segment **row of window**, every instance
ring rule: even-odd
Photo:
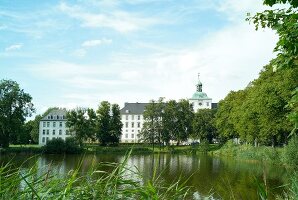
[[[45,129],[41,132],[43,132],[43,135],[49,135],[50,131],[49,129]],[[55,135],[56,134],[56,130],[52,130],[52,135]],[[66,135],[69,135],[69,131],[67,129],[65,132]],[[59,135],[62,135],[62,130],[60,130],[58,131]]]
[[[136,120],[141,120],[141,115],[123,115],[122,117],[123,121],[125,118],[125,120],[129,120],[129,118],[132,120],[138,119]]]
[[[49,141],[49,137],[42,137],[42,143],[45,143]],[[58,139],[59,138],[63,138],[61,137],[55,137]],[[52,140],[54,138],[53,136]]]
[[[134,135],[136,134],[132,134],[130,135],[131,137],[130,138],[134,139],[136,135],[136,138],[139,138],[140,136],[140,134]],[[125,134],[125,138],[127,139],[129,135],[130,134]]]
[[[204,104],[200,102],[199,101],[198,105],[201,106]],[[208,103],[210,102],[206,102],[206,105],[208,108],[210,104]],[[192,103],[193,105],[194,107],[194,103]]]
[[[65,117],[63,114],[62,116],[56,115],[49,115],[48,114],[47,119],[65,119]]]
[[[133,122],[131,122],[131,128],[134,128],[135,127],[135,123]],[[140,128],[141,127],[141,123],[139,122],[137,122],[137,128]],[[129,122],[126,122],[125,124],[125,128],[128,128],[129,126]]]
[[[134,132],[134,129],[132,129],[131,132]],[[141,130],[137,130],[138,134],[140,131]],[[127,128],[125,131],[126,132],[128,132]]]
[[[51,123],[51,122],[43,122],[43,127],[50,127]],[[63,122],[59,122],[59,127],[63,127]],[[56,122],[52,122],[53,128],[54,127],[56,127]],[[58,124],[57,123],[57,125],[58,125]]]

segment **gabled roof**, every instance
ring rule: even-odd
[[[150,104],[148,103],[125,103],[124,107],[120,110],[120,114],[143,114],[144,111],[146,106]]]
[[[57,109],[53,110],[48,114],[41,119],[41,121],[53,121],[62,120],[60,121],[66,120],[66,114],[67,110],[65,109]],[[57,116],[59,116],[59,119],[57,119]],[[50,116],[50,119],[47,117]],[[64,115],[64,119],[63,117]]]

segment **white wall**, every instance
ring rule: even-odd
[[[58,121],[52,120],[50,121],[40,121],[39,128],[39,145],[45,145],[47,140],[50,140],[54,138],[61,138],[64,140],[71,135],[66,135],[66,131],[68,131],[68,129],[66,126],[66,121],[56,120]],[[62,124],[62,126],[60,126],[60,121]],[[61,134],[59,134],[59,132],[61,129]],[[53,134],[53,131],[55,131],[55,134]],[[54,123],[56,123],[55,127],[54,124]]]
[[[141,130],[143,126],[144,121],[143,119],[143,115],[129,114],[122,114],[121,116],[121,120],[123,124],[122,131],[120,142],[125,143],[134,143],[138,142],[140,138],[139,139],[138,135]],[[132,128],[132,124],[133,122],[134,126]],[[140,127],[138,127],[138,122],[140,125]],[[139,115],[139,120],[138,118]]]

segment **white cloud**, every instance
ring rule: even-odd
[[[65,3],[61,3],[59,6],[60,11],[65,13],[71,17],[77,19],[82,22],[82,27],[97,28],[102,27],[106,28],[110,28],[114,30],[122,33],[126,33],[139,30],[152,25],[164,23],[162,19],[148,18],[144,17],[139,14],[135,14],[120,10],[120,9],[111,10],[108,12],[94,13],[86,11],[83,7],[77,5],[73,6],[68,5]]]
[[[92,47],[99,46],[103,44],[109,44],[113,42],[111,41],[113,40],[104,38],[100,40],[88,40],[84,42],[83,42],[81,46],[84,47]]]
[[[22,48],[24,46],[21,44],[15,44],[10,46],[6,48],[5,47],[5,51],[12,51],[17,50]]]

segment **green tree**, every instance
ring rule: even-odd
[[[178,103],[174,100],[169,100],[165,105],[163,116],[163,140],[168,146],[171,140],[175,137],[174,136],[179,129],[178,122]]]
[[[213,139],[216,138],[217,134],[217,131],[215,125],[215,116],[216,110],[214,109],[202,109],[200,110],[199,110],[195,113],[193,123],[193,130],[192,137],[195,139],[200,139],[200,141],[206,140],[207,141],[210,143],[212,143]]]
[[[24,123],[27,116],[31,116],[34,111],[35,111],[32,102],[32,97],[27,93],[25,93],[23,89],[21,89],[18,83],[14,81],[10,80],[1,80],[0,83],[0,146],[5,147],[9,147],[9,142],[18,134],[22,127]]]
[[[144,119],[144,122],[143,127],[141,133],[141,140],[144,142],[148,142],[152,144],[154,150],[154,144],[156,143],[157,133],[157,128],[156,126],[158,118],[157,113],[158,113],[157,111],[158,107],[156,101],[152,100],[151,100],[149,104],[145,107],[145,110],[143,115]]]
[[[99,141],[101,144],[101,145],[105,146],[109,143],[110,139],[110,123],[111,119],[110,112],[110,103],[107,101],[102,101],[97,111],[96,110],[97,116],[97,121],[96,136]]]
[[[110,125],[110,142],[114,144],[118,144],[119,143],[122,132],[122,129],[123,125],[121,121],[120,109],[119,105],[115,104],[113,104],[112,107],[112,113]]]
[[[68,111],[66,115],[67,119],[66,125],[71,133],[74,134],[74,137],[78,142],[81,148],[83,145],[84,140],[86,140],[90,138],[93,138],[94,132],[94,125],[93,127],[94,118],[93,120],[94,114],[94,110],[93,112],[89,109],[81,108],[77,108],[70,111]]]
[[[284,4],[288,5],[285,8],[281,9],[266,10],[261,13],[257,13],[255,16],[247,18],[247,20],[252,21],[255,25],[257,31],[259,27],[264,28],[270,28],[276,31],[279,39],[274,49],[275,52],[277,52],[277,57],[273,61],[273,66],[274,70],[278,69],[293,68],[298,68],[298,28],[297,24],[298,18],[298,11],[297,13],[298,1],[296,0],[265,0],[262,2],[266,5],[272,6],[278,4]],[[292,133],[295,133],[298,128],[298,113],[296,105],[298,104],[298,85],[296,85],[296,89],[294,89],[293,93],[293,97],[289,103],[289,107],[292,108],[292,113],[288,115],[290,119],[295,125]]]
[[[177,116],[178,122],[177,120],[178,130],[174,132],[173,138],[176,142],[177,140],[177,146],[182,142],[186,141],[190,136],[190,135],[192,132],[192,123],[194,115],[193,107],[192,104],[190,104],[188,100],[183,99],[179,101],[177,107]]]

